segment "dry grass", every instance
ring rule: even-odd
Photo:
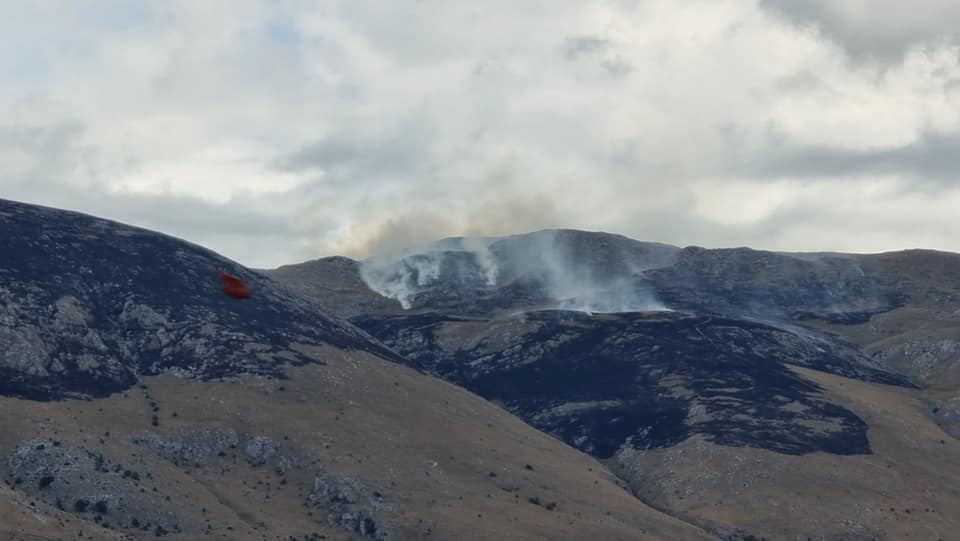
[[[866,324],[842,325],[810,321],[804,322],[862,346],[869,352],[878,354],[883,364],[894,370],[908,375],[923,385],[940,389],[960,389],[960,351],[941,351],[944,344],[953,343],[947,350],[960,344],[960,254],[922,250],[912,250],[858,257],[865,272],[880,283],[905,295],[905,304],[900,308],[874,316]]]
[[[924,393],[851,380],[802,368],[794,368],[802,375],[821,384],[830,399],[851,409],[870,425],[869,436],[874,455],[842,456],[820,453],[803,456],[789,456],[756,449],[720,447],[694,437],[676,447],[639,453],[630,467],[649,473],[635,489],[654,505],[701,524],[743,528],[753,534],[771,539],[892,540],[911,539],[934,540],[956,539],[960,526],[960,443],[946,434],[929,418]]]
[[[287,381],[252,378],[206,383],[166,376],[143,379],[147,389],[136,388],[103,400],[40,403],[0,397],[0,452],[5,456],[24,438],[52,438],[83,447],[152,473],[162,493],[171,494],[179,507],[193,509],[204,508],[214,533],[201,538],[239,540],[284,539],[314,531],[335,539],[349,539],[351,535],[309,515],[303,503],[318,466],[338,475],[354,475],[383,493],[385,501],[395,510],[389,515],[397,539],[489,540],[500,539],[707,539],[702,531],[645,506],[621,488],[612,474],[591,458],[530,427],[495,406],[457,387],[364,354],[349,354],[327,348],[309,350],[328,364],[293,369]],[[130,443],[131,436],[151,432],[171,435],[197,426],[226,428],[275,439],[287,450],[316,460],[288,474],[283,485],[275,472],[234,459],[199,468],[177,467]],[[55,509],[33,514],[19,491],[0,491],[0,539],[74,539],[82,529],[85,539],[118,539],[117,534]],[[159,426],[151,426],[150,400],[159,406]],[[553,511],[543,507],[548,502],[557,502]]]

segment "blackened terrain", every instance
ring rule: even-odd
[[[680,248],[602,233],[556,230],[499,238],[444,240],[394,261],[374,259],[351,267],[336,257],[267,272],[299,292],[321,277],[328,305],[336,307],[338,298],[363,299],[366,312],[350,301],[343,315],[405,357],[406,362],[498,402],[531,424],[603,459],[622,448],[647,449],[674,445],[696,434],[720,445],[760,448],[793,455],[817,452],[857,454],[870,452],[866,424],[850,411],[822,397],[817,386],[788,368],[792,364],[865,381],[910,387],[908,377],[888,371],[858,346],[810,326],[806,322],[853,324],[901,307],[909,295],[875,272],[866,272],[859,257],[842,254],[787,254],[746,249],[708,250],[696,247]],[[384,305],[379,293],[403,302],[406,310]]]
[[[887,312],[903,305],[907,298],[905,293],[865,272],[859,257],[845,254],[789,254],[740,248],[710,250],[697,247],[688,247],[678,251],[671,265],[651,269],[644,275],[661,300],[670,307],[707,313],[786,321],[822,320],[834,323],[863,323],[875,314]]]
[[[697,433],[721,445],[757,447],[793,455],[820,451],[838,454],[870,453],[866,424],[849,410],[820,398],[818,386],[792,372],[787,365],[796,364],[871,381],[903,384],[905,379],[862,366],[857,352],[851,348],[798,335],[758,323],[673,312],[635,313],[590,315],[578,312],[542,311],[498,322],[433,314],[354,318],[354,322],[404,355],[411,363],[503,405],[526,421],[593,455],[606,459],[623,446],[643,449],[673,445]]]
[[[348,323],[325,315],[314,303],[295,296],[269,279],[205,249],[169,236],[71,212],[0,200],[0,345],[0,394],[44,400],[71,395],[102,396],[133,386],[139,375],[154,375],[168,370],[187,377],[214,378],[244,374],[283,375],[283,364],[309,362],[290,348],[291,343],[326,344],[369,351],[395,358],[393,354]],[[217,270],[239,276],[253,289],[252,299],[238,302],[221,293]]]

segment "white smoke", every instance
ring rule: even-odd
[[[386,297],[398,300],[405,309],[410,309],[419,295],[439,285],[478,294],[495,294],[497,289],[517,283],[537,283],[546,299],[539,309],[558,309],[598,313],[668,310],[644,284],[643,272],[667,264],[672,258],[673,248],[660,245],[648,245],[611,235],[549,230],[515,237],[451,238],[400,253],[369,258],[361,266],[361,276],[370,288]]]
[[[404,257],[399,259],[387,258],[371,258],[364,261],[360,268],[361,279],[374,291],[385,297],[397,300],[404,309],[410,309],[413,300],[418,292],[434,283],[439,279],[440,273],[441,257],[435,252],[424,254],[419,254],[415,257]]]
[[[498,274],[498,266],[490,250],[489,239],[481,238],[465,238],[463,241],[463,248],[469,252],[475,254],[478,263],[483,270],[487,286],[495,286]]]
[[[440,282],[444,273],[451,274],[455,284],[460,285],[482,286],[491,288],[496,286],[498,267],[489,249],[488,238],[449,238],[425,246],[372,257],[363,261],[360,267],[361,277],[370,288],[383,296],[397,300],[404,309],[410,309],[415,298],[418,294]],[[453,260],[454,255],[467,255],[459,263]]]

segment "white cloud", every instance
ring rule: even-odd
[[[361,0],[316,2],[158,2],[80,10],[58,2],[0,6],[0,45],[19,60],[0,62],[0,195],[85,210],[176,233],[252,265],[274,265],[339,252],[360,255],[374,249],[459,234],[500,234],[556,226],[602,229],[670,243],[812,249],[811,242],[847,250],[923,246],[960,250],[960,242],[939,233],[960,227],[954,214],[936,211],[957,185],[956,164],[948,157],[960,129],[960,69],[949,29],[937,18],[911,17],[909,33],[891,34],[898,12],[869,14],[878,37],[844,42],[861,23],[860,1],[843,0],[844,8],[798,10],[765,0],[490,2],[467,5],[435,0],[380,2]],[[896,222],[883,213],[899,202],[911,203]],[[943,197],[904,197],[921,184]],[[842,225],[850,214],[871,225],[867,242],[863,227]],[[154,212],[128,212],[130,200],[157,207]],[[64,190],[82,190],[90,197],[64,197]],[[245,216],[265,233],[239,226]],[[843,197],[860,197],[855,214]]]

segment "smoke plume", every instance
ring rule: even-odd
[[[535,233],[505,237],[458,237],[445,239],[401,252],[374,256],[365,260],[361,266],[361,275],[370,288],[387,297],[398,300],[406,310],[441,304],[459,303],[497,307],[520,304],[528,308],[573,310],[588,312],[617,312],[663,310],[667,308],[655,298],[644,277],[644,271],[669,264],[677,249],[671,246],[639,242],[615,235],[568,230],[543,230]]]

